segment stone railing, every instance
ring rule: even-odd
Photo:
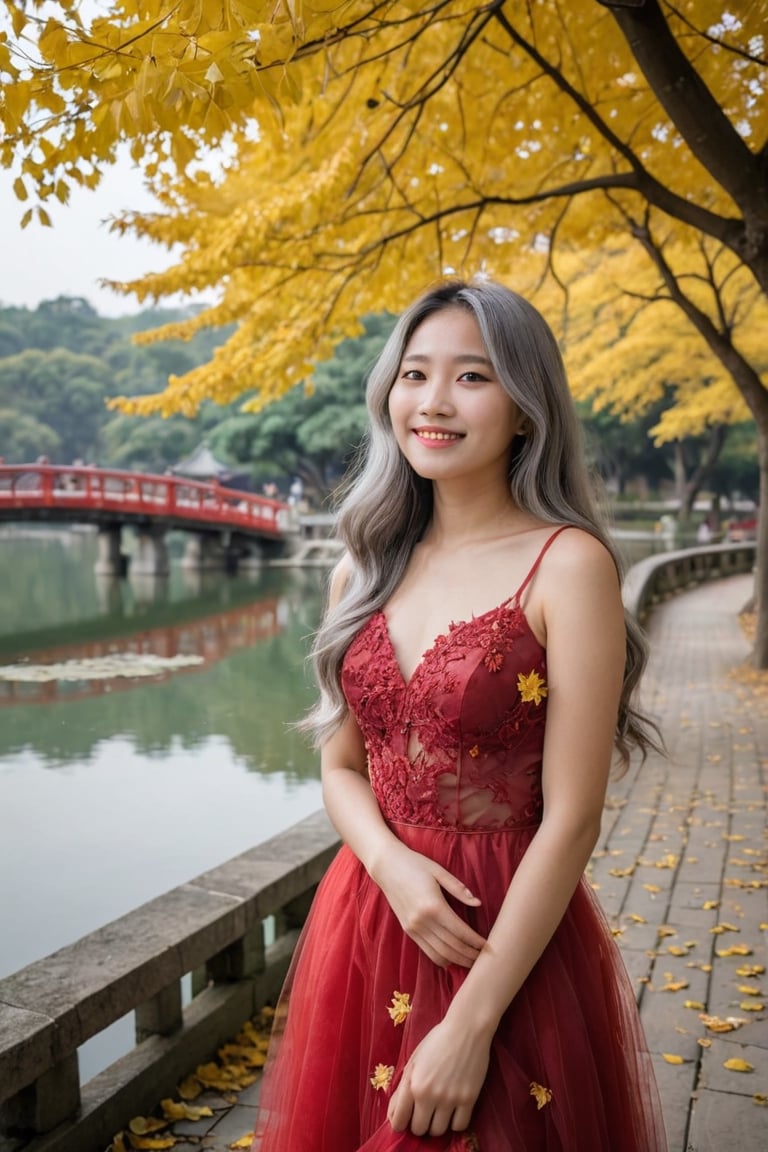
[[[338,848],[338,838],[321,811],[270,840],[150,902],[54,954],[0,981],[0,1150],[24,1148],[24,1152],[101,1152],[130,1116],[152,1110],[199,1063],[206,1061],[266,1003],[273,1002],[282,985],[297,937],[317,885]],[[79,1077],[77,1047],[133,1010],[138,1044],[133,1050],[82,1086]],[[190,972],[197,995],[183,1008],[181,979]]]
[[[623,596],[626,609],[641,621],[657,602],[704,581],[752,571],[756,557],[756,542],[745,542],[705,546],[657,554],[640,561],[630,568],[624,580]]]

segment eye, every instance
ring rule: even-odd
[[[487,377],[480,373],[475,371],[467,371],[462,374],[460,380],[466,383],[484,383],[488,381]]]
[[[403,372],[401,378],[405,380],[410,380],[419,381],[425,379],[424,373],[417,369],[410,369]]]

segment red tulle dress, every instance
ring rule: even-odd
[[[390,1096],[415,1046],[444,1015],[467,970],[457,966],[437,967],[403,931],[383,895],[348,848],[342,847],[319,887],[278,1006],[253,1146],[254,1152],[661,1152],[666,1146],[654,1076],[630,982],[612,936],[588,884],[582,879],[554,936],[503,1017],[493,1042],[488,1074],[467,1131],[433,1138],[393,1132],[386,1115]],[[552,536],[522,586],[509,602],[451,628],[427,650],[407,683],[398,666],[382,610],[374,613],[351,643],[343,662],[343,689],[366,741],[371,786],[389,826],[405,844],[442,864],[483,900],[479,908],[452,905],[481,935],[488,935],[517,867],[542,817],[541,765],[546,709],[546,654],[528,626],[520,601]],[[548,1090],[544,1097],[532,1094],[532,1084]]]

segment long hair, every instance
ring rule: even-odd
[[[370,427],[348,481],[338,511],[337,534],[345,545],[351,568],[337,605],[329,610],[317,633],[312,654],[321,696],[302,725],[320,746],[338,727],[348,711],[340,683],[343,655],[362,624],[389,600],[402,578],[412,552],[428,526],[433,511],[431,482],[418,476],[400,451],[389,418],[388,399],[410,337],[426,318],[448,308],[462,307],[473,314],[498,379],[526,420],[526,437],[515,437],[510,450],[509,482],[516,506],[548,524],[578,526],[599,539],[611,554],[621,577],[623,566],[597,505],[584,454],[581,431],[555,336],[541,314],[528,301],[499,284],[485,280],[469,283],[453,280],[424,293],[400,318],[368,377],[366,393]],[[635,620],[626,613],[626,663],[614,742],[622,766],[627,767],[631,748],[658,748],[654,726],[631,702],[647,657],[645,641]]]

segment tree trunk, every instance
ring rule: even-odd
[[[680,523],[688,523],[691,518],[695,501],[705,481],[711,474],[718,460],[726,439],[727,427],[721,423],[710,427],[708,443],[697,465],[690,474],[686,477],[684,463],[682,471],[682,482],[680,493],[681,502],[679,516]]]
[[[757,621],[754,647],[752,661],[757,669],[768,669],[768,420],[758,423],[758,452],[760,475],[757,546],[757,559],[754,591]]]

